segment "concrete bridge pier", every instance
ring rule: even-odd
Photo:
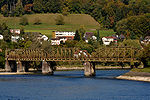
[[[44,74],[48,74],[53,75],[53,69],[50,62],[47,62],[43,60],[42,63],[42,73]]]
[[[8,60],[6,60],[5,63],[5,71],[7,72],[11,72],[11,70],[12,72],[11,67]]]
[[[84,65],[84,76],[90,77],[91,76],[95,76],[95,63],[89,62],[85,62]]]
[[[21,72],[25,72],[25,64],[20,61],[18,61],[16,62],[17,66],[17,73]]]

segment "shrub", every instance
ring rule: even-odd
[[[56,25],[64,25],[65,24],[64,19],[65,18],[61,15],[57,16],[58,17],[54,20],[56,21]]]
[[[150,67],[150,43],[144,47],[139,57],[142,62],[143,62],[145,68],[146,67]]]
[[[34,25],[40,25],[41,24],[41,20],[39,18],[35,18],[34,23]]]
[[[21,17],[20,21],[20,25],[21,25],[25,26],[29,24],[28,21],[27,17],[23,16],[24,17]]]

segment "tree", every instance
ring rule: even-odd
[[[55,18],[56,24],[57,25],[64,25],[65,24],[64,19],[65,18],[61,15],[58,15],[56,19]]]
[[[22,2],[23,1],[19,0],[18,1],[15,8],[11,14],[11,16],[15,16],[18,17],[23,15],[24,13],[24,9],[22,5]]]
[[[43,0],[34,0],[33,3],[33,8],[34,12],[38,13],[42,13],[43,11]]]
[[[79,30],[76,30],[74,40],[80,41],[80,35],[78,31]]]
[[[2,6],[1,10],[4,17],[8,17],[9,15],[8,5],[4,4],[6,5]]]
[[[0,31],[1,29],[0,34],[2,34],[4,38],[4,41],[9,42],[11,41],[11,34],[9,29],[7,25],[5,24],[7,23],[2,23],[4,24],[0,24]]]
[[[28,21],[27,17],[26,16],[22,16],[24,17],[21,17],[20,21],[20,25],[21,25],[25,26],[29,24]]]
[[[78,30],[80,36],[80,40],[83,40],[83,37],[85,33],[85,27],[84,26],[80,26],[80,28]]]
[[[143,14],[145,15],[133,16],[129,17],[118,22],[116,26],[115,25],[115,30],[116,30],[118,34],[125,34],[123,35],[128,36],[129,34],[130,38],[136,37],[134,38],[137,38],[144,37],[150,34],[150,14]]]
[[[34,21],[34,25],[40,25],[41,24],[41,20],[39,18],[35,18]]]
[[[150,42],[148,45],[144,46],[144,48],[140,54],[140,56],[139,57],[142,62],[143,62],[145,68],[146,67],[150,67]]]

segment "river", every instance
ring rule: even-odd
[[[58,71],[54,73],[54,76],[34,75],[0,75],[0,100],[150,100],[150,83],[146,82],[133,81],[125,80],[118,80],[113,77],[115,77],[125,73],[129,71],[127,70],[97,70],[96,73],[96,77],[91,78],[87,78],[83,76],[83,71]]]

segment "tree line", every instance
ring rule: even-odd
[[[5,16],[22,16],[23,14],[42,13],[61,13],[64,15],[66,15],[74,13],[80,14],[84,13],[85,14],[89,14],[95,18],[100,24],[107,28],[114,28],[117,22],[122,19],[126,18],[130,16],[135,16],[147,13],[150,13],[150,1],[148,0],[1,0],[0,3],[0,12]]]

